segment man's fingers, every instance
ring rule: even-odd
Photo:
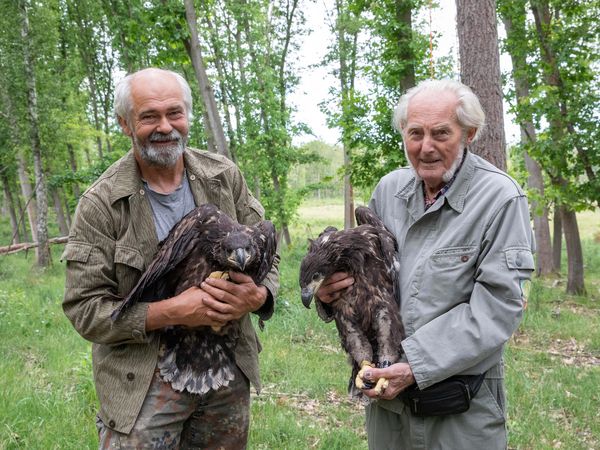
[[[326,286],[337,282],[342,280],[346,278],[348,278],[348,274],[344,272],[337,272],[330,275],[324,284],[326,285]]]
[[[253,279],[248,275],[238,272],[230,271],[229,274],[231,280],[237,283],[253,283]]]

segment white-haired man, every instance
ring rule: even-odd
[[[132,140],[132,149],[108,169],[81,197],[63,257],[67,262],[64,311],[79,333],[93,343],[93,371],[100,407],[97,422],[101,448],[165,448],[242,449],[246,447],[249,419],[249,382],[259,389],[258,341],[247,313],[256,312],[263,319],[270,318],[278,285],[277,260],[263,285],[256,286],[251,278],[241,274],[230,273],[233,282],[210,278],[199,287],[193,287],[174,297],[153,302],[136,304],[116,322],[111,321],[111,313],[134,286],[174,224],[197,205],[211,202],[240,223],[254,224],[262,218],[265,210],[250,193],[238,168],[226,158],[186,147],[192,104],[191,92],[186,80],[174,72],[151,68],[128,75],[118,85],[115,92],[115,110],[123,132]],[[228,387],[202,395],[177,392],[161,379],[157,368],[160,334],[153,331],[169,326],[221,326],[230,320],[241,320],[241,331],[235,352],[238,373]]]
[[[514,179],[466,149],[483,127],[485,116],[477,98],[467,86],[452,80],[434,80],[421,83],[402,96],[394,115],[394,123],[401,133],[410,167],[394,171],[382,178],[372,195],[370,206],[396,236],[399,246],[400,266],[399,275],[401,315],[406,332],[402,345],[405,355],[404,360],[387,368],[370,368],[365,375],[367,380],[388,379],[390,384],[378,398],[372,389],[363,392],[373,399],[366,408],[366,421],[370,449],[505,449],[507,445],[503,361],[503,347],[519,324],[523,309],[522,284],[529,279],[534,269],[534,246],[526,197]],[[338,299],[340,290],[350,287],[354,280],[338,272],[318,292],[321,316],[327,318],[327,304]]]

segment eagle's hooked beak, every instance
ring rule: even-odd
[[[236,262],[242,272],[244,270],[246,263],[248,259],[248,255],[245,250],[246,249],[240,248],[239,248],[235,250],[235,258]]]
[[[311,286],[307,286],[307,287],[302,289],[301,292],[301,300],[305,307],[309,309],[313,298],[314,292],[313,288]]]

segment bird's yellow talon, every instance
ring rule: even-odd
[[[357,375],[355,379],[355,384],[358,389],[368,389],[372,387],[372,383],[366,382],[363,379],[364,372],[369,368],[373,368],[374,364],[371,362],[364,360],[363,360],[360,365],[361,368]]]
[[[208,278],[215,278],[228,280],[230,279],[229,274],[227,271],[214,271],[208,275]]]

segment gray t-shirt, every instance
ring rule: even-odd
[[[152,190],[144,180],[144,185],[147,189],[148,195],[152,209],[157,236],[160,241],[164,240],[173,226],[177,223],[188,213],[195,208],[195,203],[188,180],[187,173],[184,171],[182,183],[174,192],[167,194],[163,194]]]

